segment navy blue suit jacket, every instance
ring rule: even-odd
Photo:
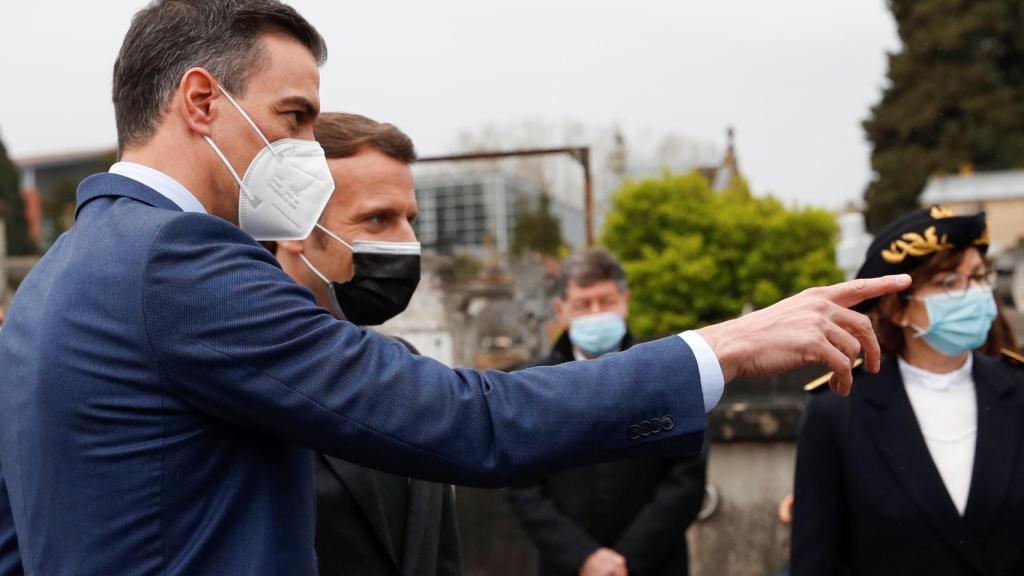
[[[432,481],[495,487],[558,466],[633,456],[698,453],[706,423],[696,360],[681,338],[671,337],[597,360],[511,373],[453,370],[352,324],[334,320],[281,270],[270,253],[232,223],[205,214],[185,213],[152,189],[119,175],[101,174],[80,185],[76,226],[60,238],[20,286],[0,337],[0,574],[91,575],[315,574],[313,450],[359,464]],[[626,429],[638,422],[667,416],[673,427],[633,440]]]

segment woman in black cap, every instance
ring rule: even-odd
[[[860,309],[871,316],[885,359],[879,374],[858,371],[850,397],[843,398],[828,392],[813,394],[808,401],[798,443],[792,540],[792,572],[793,576],[870,575],[1024,575],[1024,370],[998,358],[1000,348],[1013,348],[1012,337],[998,321],[991,268],[985,257],[989,239],[984,213],[959,217],[938,206],[915,211],[891,224],[874,239],[858,277],[864,278],[893,273],[910,273],[914,283],[908,291],[865,303]]]

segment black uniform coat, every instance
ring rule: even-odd
[[[575,575],[587,557],[601,546],[611,548],[626,557],[630,576],[673,576],[689,574],[685,531],[695,518],[702,504],[706,475],[706,449],[699,456],[682,459],[648,459],[596,464],[560,472],[533,483],[508,489],[508,498],[516,515],[539,551],[539,573],[544,576]],[[534,365],[556,365],[574,360],[571,342],[564,333],[549,356]],[[627,333],[621,348],[626,349],[634,343],[632,336]]]
[[[460,548],[452,486],[400,477],[360,466],[323,454],[318,454],[315,460],[317,505],[316,514],[316,547],[320,576],[459,576],[461,572]],[[419,353],[411,344],[397,337],[390,337],[406,346],[414,355]]]
[[[885,360],[880,374],[858,373],[850,396],[845,399],[826,391],[809,397],[798,445],[792,545],[792,576],[872,575],[912,575],[945,576],[975,575],[1004,576],[1024,574],[1024,391],[1024,370],[976,353],[973,367],[978,409],[978,433],[970,491],[964,516],[960,517],[931,458],[902,382],[896,359]]]
[[[381,488],[395,477],[321,454],[316,459],[317,514],[316,548],[321,576],[365,575],[398,576],[458,576],[461,572],[459,541],[451,486],[417,480],[408,480],[407,501],[398,502]],[[388,521],[397,514],[403,515],[404,535],[394,534],[395,521]],[[396,541],[402,547],[396,551]]]

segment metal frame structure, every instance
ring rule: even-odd
[[[559,148],[544,148],[504,151],[481,152],[427,157],[418,159],[417,163],[451,162],[481,160],[491,160],[515,157],[566,154],[578,162],[582,166],[584,177],[584,211],[586,243],[588,247],[594,246],[593,215],[593,200],[592,179],[590,165],[590,147],[561,147]]]

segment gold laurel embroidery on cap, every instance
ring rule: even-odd
[[[907,256],[919,257],[946,250],[954,246],[947,241],[948,235],[943,235],[940,240],[937,234],[935,226],[931,226],[921,234],[911,232],[903,234],[901,239],[894,241],[888,250],[883,250],[881,254],[886,263],[895,264],[903,262]]]
[[[931,214],[930,214],[933,219],[941,219],[945,218],[954,217],[955,213],[951,210],[947,208],[942,206],[936,205],[931,208]]]
[[[990,227],[986,221],[986,226],[984,231],[982,235],[972,243],[975,245],[988,245],[991,243],[990,238]]]

